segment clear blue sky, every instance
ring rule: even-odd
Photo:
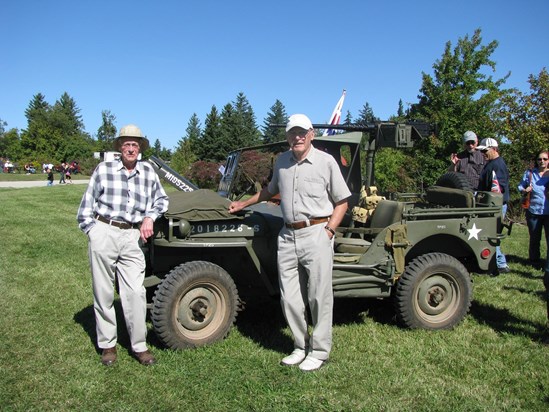
[[[497,39],[499,45],[492,57],[498,63],[494,78],[500,78],[510,71],[511,75],[506,86],[528,91],[528,76],[549,65],[549,0],[466,0],[451,2],[436,0],[275,1],[203,0],[199,1],[5,0],[1,6],[0,41],[0,119],[8,123],[8,128],[26,129],[25,110],[34,95],[41,92],[52,105],[65,91],[76,100],[88,134],[95,135],[101,123],[101,110],[109,110],[115,115],[117,128],[129,123],[136,123],[153,143],[158,138],[163,146],[173,150],[182,136],[193,113],[197,113],[202,125],[213,104],[220,109],[243,91],[254,109],[259,127],[277,98],[284,104],[288,113],[302,112],[308,114],[314,123],[326,123],[343,89],[348,90],[343,113],[349,110],[354,117],[367,101],[376,116],[385,119],[397,112],[399,98],[406,104],[417,102],[422,72],[432,74],[432,64],[441,57],[447,40],[455,45],[458,39],[482,29],[483,45]]]

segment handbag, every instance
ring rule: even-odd
[[[531,190],[524,195],[522,196],[521,203],[521,207],[524,209],[528,209],[530,205],[530,196]],[[532,172],[530,169],[529,178],[529,183],[531,186],[532,176]]]

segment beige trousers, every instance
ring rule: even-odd
[[[324,228],[325,224],[319,224],[305,228],[296,230],[285,228],[281,230],[278,240],[278,265],[282,307],[285,317],[294,337],[294,347],[305,350],[315,358],[323,360],[328,359],[332,344],[333,295],[332,284],[333,250],[333,242]],[[307,306],[310,310],[311,316],[312,334],[308,334],[308,325]]]
[[[102,349],[114,347],[117,342],[117,325],[114,304],[115,293],[114,284],[117,276],[121,303],[133,352],[141,352],[147,350],[146,341],[146,292],[143,284],[145,272],[145,261],[143,253],[139,246],[140,229],[122,229],[97,221],[88,233],[89,241],[89,256],[92,275],[92,282],[98,347]]]

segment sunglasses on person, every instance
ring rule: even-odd
[[[541,161],[545,161],[549,160],[549,158],[539,158],[536,160]]]

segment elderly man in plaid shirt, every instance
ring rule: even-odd
[[[117,276],[120,297],[133,353],[139,362],[144,365],[153,365],[156,361],[146,345],[146,293],[143,284],[145,272],[145,258],[138,242],[146,242],[153,234],[153,223],[168,208],[168,198],[159,181],[157,174],[149,163],[138,161],[138,155],[149,147],[148,141],[142,134],[140,129],[133,124],[122,127],[114,144],[116,150],[121,152],[121,159],[113,162],[103,162],[99,164],[91,177],[87,190],[83,196],[77,216],[80,229],[89,236],[89,257],[91,269],[98,346],[102,351],[101,362],[108,367],[116,362],[117,325],[114,304],[114,283]]]

